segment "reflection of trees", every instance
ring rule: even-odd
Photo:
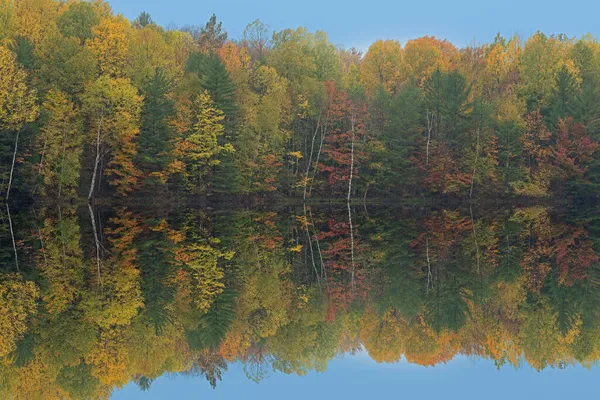
[[[354,269],[347,210],[308,208],[299,212],[240,211],[212,216],[208,212],[171,211],[145,217],[145,210],[96,209],[97,245],[86,209],[78,210],[67,207],[45,209],[30,221],[15,214],[21,271],[6,273],[0,278],[0,386],[10,396],[79,398],[106,397],[110,391],[131,381],[148,390],[156,378],[169,371],[205,377],[213,387],[222,377],[229,362],[241,361],[248,377],[260,382],[270,370],[299,374],[327,369],[328,362],[339,354],[365,350],[377,362],[395,362],[403,357],[412,362],[428,366],[447,361],[459,354],[491,358],[497,363],[518,366],[522,359],[537,369],[595,363],[600,353],[600,267],[596,257],[595,222],[556,214],[544,207],[531,207],[492,215],[460,210],[400,210],[396,212],[353,209]],[[25,227],[36,235],[26,239]],[[98,278],[97,259],[102,264]]]

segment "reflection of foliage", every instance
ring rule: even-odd
[[[36,300],[39,295],[36,285],[32,282],[22,281],[16,274],[0,275],[0,357],[6,356],[16,348],[16,342],[28,331],[28,318],[37,311]]]
[[[200,349],[205,348],[214,349],[218,348],[222,341],[224,339],[235,316],[235,303],[236,293],[231,290],[225,290],[217,296],[212,303],[210,308],[205,314],[200,317],[198,326],[194,331],[188,332],[187,336],[191,347]]]
[[[77,398],[104,397],[111,389],[132,381],[146,391],[157,377],[167,372],[181,372],[204,377],[215,387],[230,362],[241,361],[247,376],[257,382],[265,378],[269,369],[303,375],[312,370],[323,371],[336,355],[364,350],[377,362],[395,362],[404,357],[410,362],[431,366],[462,354],[492,358],[497,365],[519,365],[522,359],[537,369],[565,366],[577,362],[587,366],[597,361],[600,323],[600,269],[596,256],[595,220],[556,215],[548,207],[526,207],[510,213],[480,216],[468,210],[424,210],[390,217],[389,211],[369,210],[369,215],[354,210],[354,279],[346,209],[321,211],[317,208],[287,219],[277,212],[239,211],[211,219],[208,213],[187,211],[164,218],[143,218],[143,212],[119,209],[97,219],[105,236],[100,238],[100,273],[98,277],[94,243],[79,247],[94,237],[80,233],[80,220],[67,207],[55,216],[47,209],[33,243],[32,257],[22,257],[22,269],[38,272],[39,288],[17,274],[4,275],[0,288],[0,329],[4,329],[1,383],[6,393],[21,391],[26,398],[51,393]],[[38,295],[42,300],[40,311],[36,313]],[[21,244],[21,253],[27,254],[27,246]]]

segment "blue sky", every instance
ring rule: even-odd
[[[232,38],[239,38],[247,24],[258,18],[275,30],[300,26],[304,26],[311,30],[325,30],[335,45],[365,49],[376,39],[397,39],[404,42],[408,39],[425,35],[433,35],[448,39],[459,46],[475,43],[490,42],[498,31],[506,36],[516,33],[526,37],[538,30],[548,33],[564,33],[570,36],[579,36],[589,33],[600,37],[600,26],[598,19],[600,4],[597,0],[506,0],[500,1],[478,0],[431,0],[427,1],[355,0],[304,0],[300,1],[280,0],[184,0],[155,1],[146,0],[108,0],[115,11],[133,19],[144,9],[161,25],[204,24],[212,13],[216,13]]]
[[[129,400],[133,399],[154,400],[172,398],[180,400],[193,399],[284,399],[288,400],[325,399],[364,400],[380,398],[490,400],[543,399],[547,400],[566,399],[596,398],[598,391],[597,383],[600,377],[600,369],[587,370],[579,366],[563,370],[549,369],[538,372],[526,366],[518,370],[508,367],[497,370],[492,361],[474,360],[463,356],[457,357],[448,363],[428,368],[410,364],[403,360],[395,364],[378,364],[368,358],[366,353],[333,360],[325,373],[310,373],[303,377],[273,373],[259,385],[246,378],[240,364],[231,365],[223,380],[214,391],[203,378],[163,377],[155,381],[149,391],[143,393],[133,384],[113,394],[112,400]]]

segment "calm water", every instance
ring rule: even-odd
[[[546,397],[590,393],[598,376],[597,361],[600,357],[600,225],[595,210],[564,211],[541,205],[505,208],[466,207],[440,208],[376,206],[299,206],[285,208],[153,209],[142,207],[41,207],[3,210],[0,228],[0,395],[4,398],[74,397],[159,398],[175,394],[180,398],[196,398],[203,394],[217,398],[343,395],[350,398],[397,393],[398,385],[409,395],[419,395],[431,380],[444,385],[428,388],[428,395],[458,392],[468,384],[481,391],[495,384],[494,399],[529,393]],[[565,381],[575,385],[565,392]]]

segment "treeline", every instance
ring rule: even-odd
[[[454,195],[459,197],[510,195],[537,197],[574,195],[596,199],[600,173],[598,153],[600,102],[600,44],[592,36],[579,39],[537,33],[527,39],[496,37],[492,43],[461,48],[434,37],[421,37],[402,44],[392,40],[374,42],[363,56],[357,49],[340,49],[328,41],[326,33],[294,28],[272,33],[260,20],[248,25],[241,40],[232,41],[214,15],[203,27],[167,31],[154,23],[146,12],[131,22],[113,13],[103,1],[1,0],[0,5],[0,141],[0,172],[4,197],[13,189],[28,198],[109,195],[165,192],[200,194],[223,192],[242,194],[275,192],[296,197],[340,197]]]
[[[161,214],[103,207],[95,218],[102,231],[93,233],[86,208],[53,207],[14,216],[20,254],[18,272],[14,265],[5,224],[1,225],[0,272],[0,392],[4,398],[48,398],[81,399],[108,398],[113,390],[133,381],[146,390],[155,378],[170,372],[206,377],[214,387],[231,362],[241,362],[249,378],[259,381],[271,370],[302,375],[312,370],[325,371],[329,361],[342,354],[366,351],[376,362],[397,362],[403,357],[412,363],[429,366],[448,361],[460,354],[485,358],[517,368],[526,363],[537,369],[595,365],[600,358],[600,266],[598,258],[600,224],[592,215],[564,215],[537,206],[480,215],[469,210],[386,210],[352,208],[352,225],[345,209],[302,208],[276,211],[242,211],[211,214],[193,209]]]

